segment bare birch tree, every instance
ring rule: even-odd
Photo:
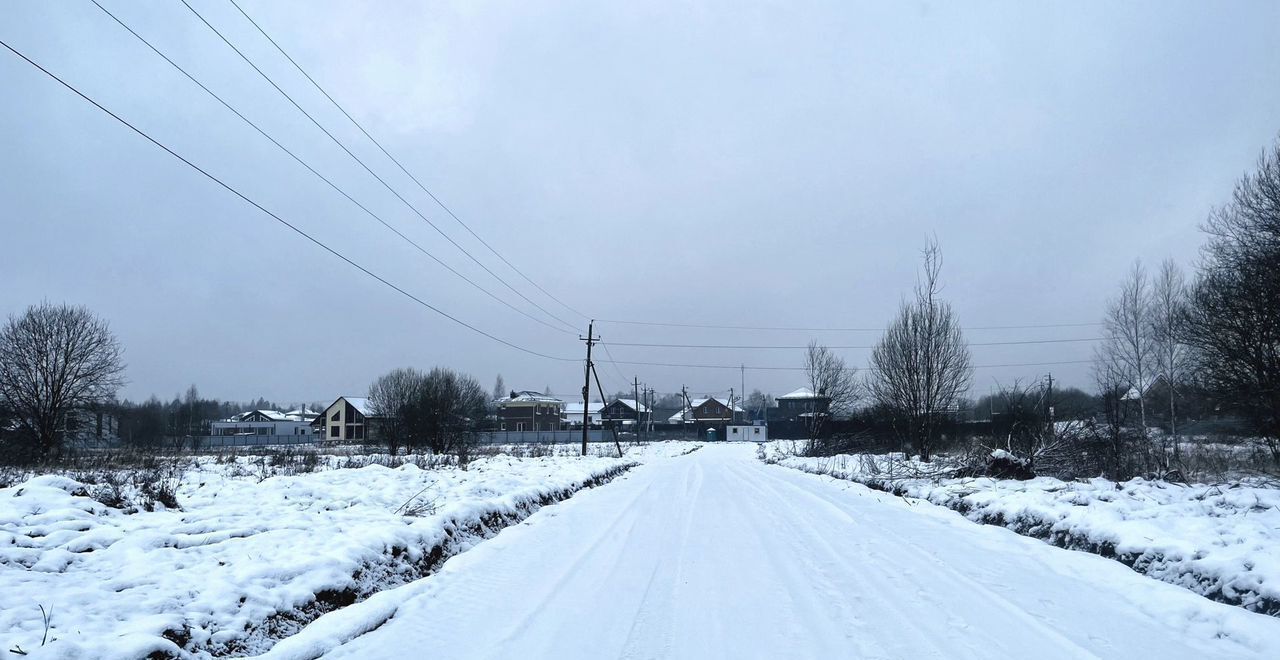
[[[1153,282],[1150,320],[1151,324],[1155,367],[1164,378],[1168,387],[1168,406],[1170,433],[1175,461],[1181,457],[1177,433],[1176,410],[1176,389],[1185,381],[1189,364],[1189,348],[1179,339],[1180,323],[1184,317],[1187,298],[1187,285],[1181,269],[1173,260],[1167,259],[1162,264]]]
[[[924,266],[923,277],[917,282],[913,300],[903,302],[897,315],[872,353],[869,385],[874,401],[892,416],[895,428],[913,444],[922,461],[929,461],[940,424],[954,409],[959,399],[968,389],[972,373],[969,349],[958,321],[949,303],[939,299],[942,258],[937,242],[932,240],[923,252]]]
[[[1147,424],[1145,402],[1145,392],[1155,372],[1156,346],[1154,335],[1151,286],[1145,269],[1140,261],[1135,263],[1121,286],[1119,294],[1109,302],[1104,322],[1104,340],[1095,350],[1095,369],[1106,373],[1095,374],[1108,382],[1121,381],[1127,388],[1121,400],[1133,400],[1137,402],[1142,437],[1146,437]]]
[[[21,427],[35,439],[37,452],[45,457],[60,450],[61,432],[66,424],[68,414],[79,408],[107,402],[123,383],[122,348],[106,323],[82,307],[44,303],[29,307],[22,316],[11,316],[0,333],[0,398],[15,415]]]

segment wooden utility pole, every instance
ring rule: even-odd
[[[641,430],[641,405],[639,394],[639,389],[638,376],[635,376],[633,382],[633,392],[636,418],[635,419],[635,430],[637,434],[637,439],[638,441]]]
[[[623,451],[620,444],[616,425],[611,424],[610,427],[618,454],[620,458],[623,456]],[[590,371],[596,382],[598,390],[603,401],[606,397],[597,372],[592,365]]]
[[[587,446],[590,426],[589,403],[589,397],[591,378],[593,367],[591,356],[592,345],[600,339],[593,336],[593,319],[589,323],[587,336],[583,339],[580,335],[579,339],[586,342],[586,360],[584,372],[584,385],[582,389],[583,405],[583,424],[581,453],[584,457],[588,452]]]
[[[1046,411],[1046,418],[1048,422],[1047,430],[1049,439],[1052,439],[1056,433],[1054,422],[1054,416],[1055,410],[1052,402],[1053,390],[1053,378],[1051,372],[1047,376]]]
[[[683,401],[681,418],[683,427],[688,428],[689,415],[692,413],[691,407],[691,403],[687,393],[687,387],[682,384],[682,401]]]

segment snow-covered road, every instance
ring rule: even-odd
[[[757,461],[753,445],[710,445],[690,455],[652,462],[607,485],[546,509],[447,563],[440,573],[422,582],[386,624],[332,651],[332,658],[1084,658],[1280,658],[1280,620],[1208,601],[1185,590],[1144,577],[1111,560],[1046,545],[1000,528],[976,525],[947,510]]]

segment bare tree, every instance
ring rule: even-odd
[[[1181,459],[1176,418],[1177,414],[1176,403],[1177,390],[1186,378],[1189,362],[1189,352],[1187,346],[1179,339],[1180,324],[1185,315],[1187,299],[1187,286],[1181,269],[1173,260],[1168,259],[1163,262],[1154,280],[1152,289],[1150,322],[1152,327],[1153,354],[1155,367],[1164,378],[1168,391],[1169,434],[1172,442],[1174,460]]]
[[[959,399],[968,389],[972,372],[969,349],[950,304],[939,299],[940,287],[941,251],[936,241],[931,241],[924,251],[924,277],[916,284],[914,300],[903,302],[897,315],[872,353],[869,386],[875,402],[890,415],[900,434],[913,443],[922,461],[929,461],[934,440],[943,419],[952,413]]]
[[[379,440],[387,444],[389,452],[393,455],[397,454],[401,448],[415,444],[409,421],[411,410],[422,397],[423,375],[414,368],[398,368],[380,377],[370,386],[369,399],[373,421]]]
[[[1192,290],[1181,338],[1192,347],[1198,373],[1203,382],[1228,409],[1241,413],[1269,446],[1274,462],[1280,466],[1280,312],[1280,210],[1280,139],[1260,157],[1255,172],[1239,179],[1229,203],[1213,212],[1203,228],[1209,236]]]
[[[846,362],[827,347],[812,341],[808,345],[804,367],[809,386],[814,395],[828,399],[828,410],[809,410],[808,428],[811,442],[820,437],[827,417],[832,415],[849,413],[861,395],[855,368],[848,367]]]
[[[0,335],[0,397],[17,418],[20,426],[35,439],[38,452],[46,457],[60,449],[61,435],[69,414],[78,409],[108,401],[123,383],[122,349],[107,323],[82,307],[44,303],[29,307],[22,316],[10,316]]]
[[[502,374],[498,374],[498,379],[493,382],[493,401],[496,401],[507,398],[507,384],[502,381]]]
[[[470,447],[475,442],[475,432],[485,413],[485,392],[474,378],[448,369],[436,367],[423,378],[420,397],[409,415],[409,422],[429,448],[437,452],[454,451],[465,464]]]
[[[766,410],[774,405],[774,398],[758,389],[754,389],[746,399],[746,409],[753,419],[763,419]]]
[[[1126,405],[1123,401],[1136,401],[1139,413],[1138,422],[1141,436],[1146,437],[1147,424],[1145,402],[1145,393],[1155,373],[1156,345],[1154,336],[1152,294],[1146,271],[1140,262],[1135,262],[1121,286],[1119,294],[1109,302],[1104,322],[1104,340],[1095,350],[1095,368],[1096,376],[1110,385],[1118,383],[1126,388],[1118,405]]]

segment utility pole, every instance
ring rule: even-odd
[[[730,391],[728,417],[728,424],[733,424],[735,420],[734,409],[734,390],[731,386]]]
[[[691,408],[686,386],[682,384],[682,410],[681,415],[682,427],[682,431],[688,428],[688,417],[691,411],[690,408]]]
[[[650,387],[648,390],[647,399],[648,414],[647,415],[647,432],[650,436],[652,433],[653,419],[652,420],[653,412],[653,407],[656,402],[656,390]]]
[[[745,365],[740,364],[741,392],[743,393],[742,395],[745,401],[746,392],[745,387]]]
[[[632,376],[632,379],[636,379],[632,383],[632,397],[635,397],[636,411],[636,440],[640,440],[640,408],[642,404],[640,402],[640,376]]]
[[[1054,437],[1055,432],[1054,421],[1054,416],[1055,410],[1052,402],[1053,390],[1053,378],[1051,372],[1047,376],[1046,411],[1046,418],[1048,421],[1048,427],[1047,432],[1050,439]]]
[[[586,360],[584,372],[584,385],[582,389],[583,405],[583,425],[581,453],[584,457],[588,452],[587,447],[590,427],[589,400],[590,385],[593,366],[591,358],[592,345],[600,338],[593,336],[593,319],[589,323],[587,336],[583,339],[580,335],[579,339],[586,342]]]

